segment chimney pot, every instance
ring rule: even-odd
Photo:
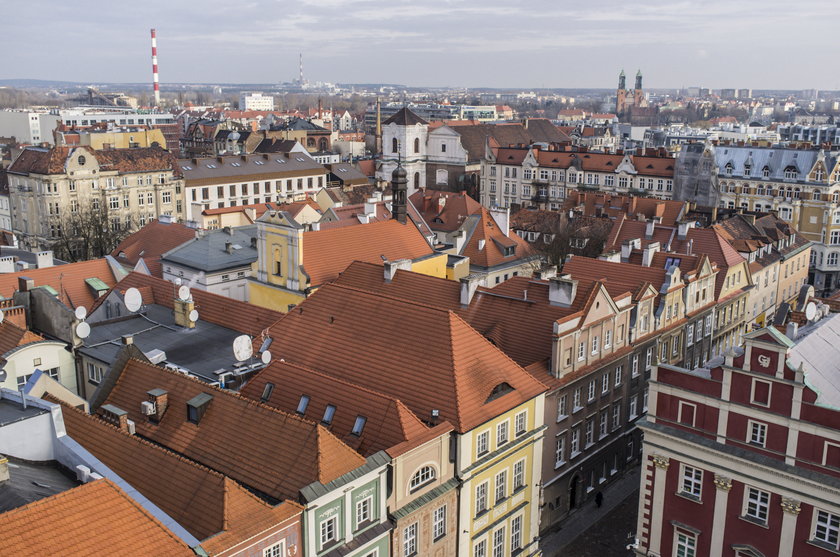
[[[127,346],[133,344],[133,335],[123,335],[122,338],[122,344]]]

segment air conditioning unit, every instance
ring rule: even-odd
[[[141,413],[146,416],[150,416],[156,414],[156,406],[154,402],[148,401],[143,401],[141,404]]]
[[[133,436],[136,432],[136,425],[134,421],[132,420],[127,420],[128,433]]]

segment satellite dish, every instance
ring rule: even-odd
[[[87,309],[83,306],[79,306],[75,308],[75,312],[74,312],[77,319],[82,320],[86,319],[87,313]]]
[[[235,338],[233,342],[233,352],[237,361],[244,361],[249,359],[253,354],[253,347],[251,342],[251,338],[247,335],[242,335]]]
[[[124,297],[124,302],[128,311],[133,313],[138,311],[142,305],[142,296],[140,292],[137,288],[132,287],[126,290]]]
[[[197,322],[199,318],[199,312],[196,310],[191,310],[188,317],[191,322]]]
[[[261,359],[262,363],[267,365],[271,362],[272,356],[271,352],[267,350],[261,353]]]
[[[76,327],[76,334],[79,338],[83,339],[87,338],[90,334],[91,330],[90,325],[86,322],[80,322]]]
[[[817,308],[815,303],[809,302],[806,306],[805,310],[806,320],[810,321],[814,320],[817,314]]]
[[[174,280],[174,284],[178,286],[179,286],[182,284],[182,280],[180,277],[176,277]]]
[[[180,286],[178,290],[178,296],[180,300],[186,301],[190,299],[190,290],[188,286]]]

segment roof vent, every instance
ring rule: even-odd
[[[187,402],[187,421],[198,424],[206,412],[209,405],[213,398],[213,396],[207,393],[200,393],[188,401]]]

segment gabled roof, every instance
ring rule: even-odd
[[[479,213],[469,218],[476,221],[472,223],[468,222],[464,232],[468,235],[460,254],[469,257],[471,265],[488,268],[506,264],[534,256],[534,252],[528,243],[517,235],[512,233],[509,237],[498,225],[486,208],[480,206]],[[506,248],[513,248],[513,254],[505,255]]]
[[[685,214],[687,207],[687,203],[683,201],[663,200],[651,198],[617,195],[601,192],[586,192],[571,190],[568,194],[563,209],[574,209],[587,216],[598,216],[602,215],[616,217],[622,213],[632,220],[641,214],[647,220],[658,216],[661,220],[661,224],[668,226],[674,226]]]
[[[453,232],[458,229],[469,215],[476,214],[481,211],[481,204],[473,199],[464,192],[459,193],[436,190],[430,190],[420,189],[412,194],[409,198],[411,202],[418,210],[433,231]]]
[[[3,321],[0,325],[0,355],[4,355],[18,346],[22,346],[30,343],[44,340],[43,337],[26,329],[21,328],[8,321]]]
[[[418,124],[428,125],[428,122],[421,118],[407,107],[404,107],[397,112],[385,121],[382,126],[394,123],[401,126],[410,126]]]
[[[635,298],[642,296],[650,285],[658,292],[666,280],[667,274],[665,268],[655,267],[647,267],[630,263],[620,262],[614,262],[584,257],[573,257],[563,266],[563,272],[570,274],[574,279],[603,282],[611,296],[618,296],[626,292],[631,292]]]
[[[30,269],[14,273],[0,274],[0,296],[10,298],[18,288],[18,279],[23,276],[34,280],[35,287],[48,286],[58,292],[58,299],[71,309],[81,305],[89,309],[93,306],[97,296],[85,280],[90,279],[99,279],[108,287],[115,285],[117,281],[113,270],[107,259],[102,258],[94,260],[85,261],[38,269]]]
[[[270,325],[278,320],[283,315],[275,311],[197,289],[192,289],[192,296],[201,319],[220,326],[253,336],[257,336]],[[140,273],[131,272],[116,285],[116,289],[123,293],[130,287],[138,288],[143,294],[143,302],[156,304],[170,309],[174,307],[175,285],[168,281]]]
[[[433,410],[440,410],[440,419],[451,422],[457,431],[464,432],[540,394],[546,388],[452,311],[411,302],[333,284],[326,284],[290,312],[270,330],[272,338],[282,339],[282,345],[275,350],[276,356],[370,388],[403,401],[417,416],[430,417]],[[504,383],[510,384],[512,391],[490,400],[494,388]],[[416,331],[419,336],[412,338],[396,331]]]
[[[176,222],[162,222],[154,220],[127,237],[110,254],[121,263],[133,268],[142,257],[153,276],[161,277],[160,255],[196,237],[196,230]]]
[[[195,556],[194,552],[145,509],[108,479],[100,479],[40,500],[0,515],[0,526],[4,532],[3,553],[23,556],[58,555],[77,556],[101,554]]]
[[[300,489],[314,482],[328,483],[364,464],[366,460],[321,426],[249,400],[231,391],[216,388],[181,374],[135,360],[129,360],[125,366],[105,402],[126,411],[130,419],[135,421],[138,434],[234,479],[273,500],[296,499]],[[140,403],[148,399],[147,391],[156,388],[166,390],[168,398],[168,408],[158,423],[153,423],[141,413]],[[210,400],[198,424],[187,421],[187,402],[200,395]]]
[[[309,402],[302,416],[316,423],[323,419],[327,404],[336,408],[331,424],[321,424],[365,457],[425,434],[428,428],[398,399],[309,368],[280,360],[275,360],[251,379],[241,391],[242,395],[291,414],[296,412],[302,396],[309,396]],[[360,435],[351,434],[358,416],[364,417],[366,421]],[[267,384],[273,385],[268,398],[263,398]]]
[[[287,501],[276,507],[269,505],[229,478],[137,436],[122,431],[101,419],[69,406],[63,406],[62,413],[67,433],[115,473],[136,489],[199,540],[205,540],[201,546],[215,554],[214,549],[221,550],[300,513],[302,509],[295,503]]]
[[[424,237],[413,223],[401,224],[396,219],[357,226],[351,226],[303,233],[303,266],[310,279],[311,286],[319,286],[334,278],[353,261],[381,262],[383,257],[388,260],[408,259],[415,260],[435,253]]]

